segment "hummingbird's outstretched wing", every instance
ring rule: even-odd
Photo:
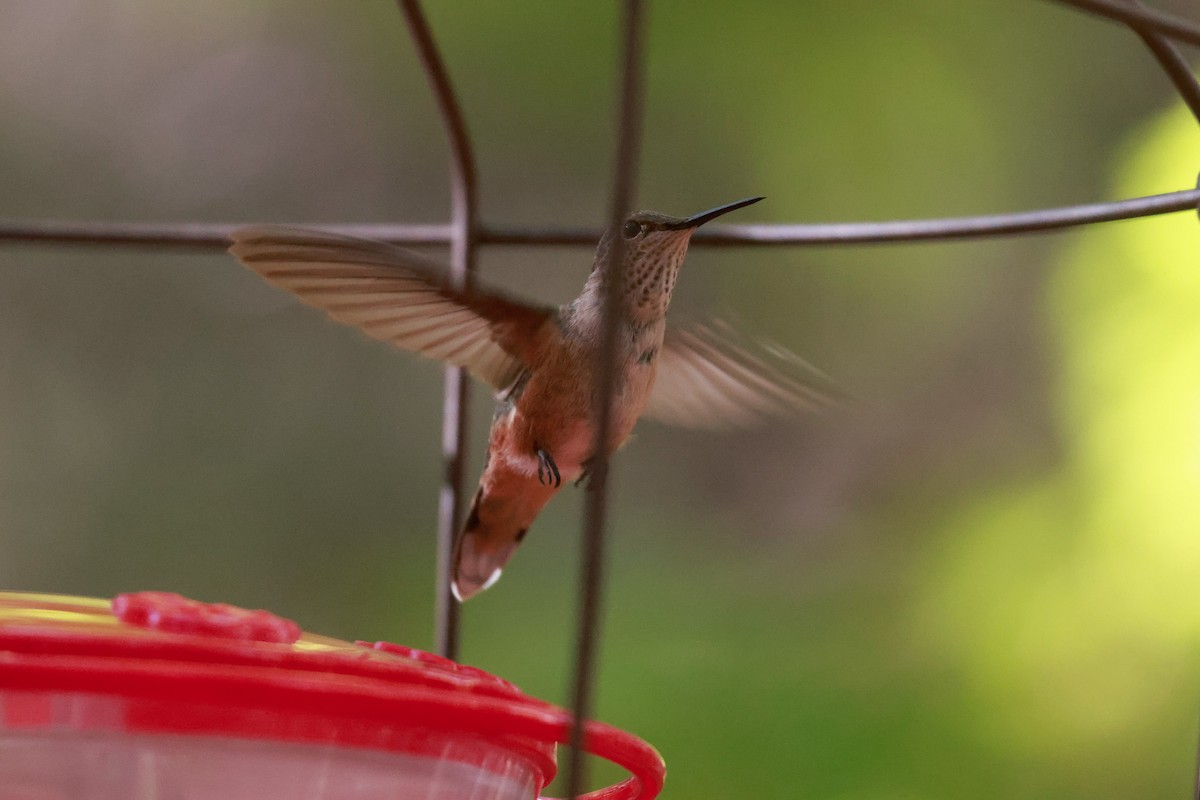
[[[482,289],[460,290],[452,287],[438,264],[394,245],[306,229],[277,226],[253,226],[234,231],[230,252],[269,282],[298,296],[302,301],[327,312],[331,318],[359,328],[368,335],[407,350],[463,367],[498,390],[509,386],[529,363],[537,331],[555,311],[551,308],[531,306]]]
[[[668,328],[658,360],[657,376],[644,415],[668,424],[699,429],[725,429],[749,426],[796,409],[821,409],[831,407],[845,396],[827,376],[783,348],[750,340],[737,334],[724,323],[714,321],[685,328]]]

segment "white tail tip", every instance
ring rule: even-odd
[[[482,582],[464,581],[461,577],[452,582],[451,589],[453,595],[461,604],[475,595],[492,587],[501,577],[503,570],[497,566],[491,573],[487,579]]]

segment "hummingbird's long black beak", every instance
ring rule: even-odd
[[[709,221],[727,213],[761,201],[765,197],[759,196],[741,200],[717,207],[694,215],[677,224],[670,226],[670,229],[679,230],[698,227]]]

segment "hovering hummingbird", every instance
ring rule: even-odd
[[[557,308],[515,300],[487,288],[453,288],[440,265],[393,245],[304,229],[258,225],[234,231],[230,252],[264,279],[376,339],[464,368],[497,391],[497,405],[479,486],[454,549],[452,587],[461,602],[494,584],[540,511],[565,482],[585,479],[594,443],[594,369],[601,338],[601,308],[608,271],[609,232],[601,239],[590,275],[579,297]],[[743,425],[795,407],[827,405],[833,393],[831,383],[803,361],[781,349],[744,341],[720,323],[667,329],[666,313],[693,231],[710,220],[763,199],[755,196],[682,219],[646,210],[629,215],[618,232],[624,240],[622,263],[612,264],[620,282],[617,376],[607,454],[621,447],[642,415],[691,428],[722,428]]]

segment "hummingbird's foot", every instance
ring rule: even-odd
[[[585,460],[582,465],[582,471],[579,477],[574,482],[573,486],[577,488],[582,485],[585,481],[589,481],[591,476],[591,459]]]
[[[540,448],[535,448],[535,454],[538,459],[538,475],[539,483],[546,485],[552,484],[557,489],[561,485],[561,476],[558,468],[554,460],[548,452]]]

